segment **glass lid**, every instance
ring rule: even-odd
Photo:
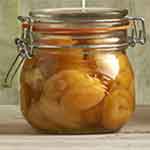
[[[55,9],[46,9],[34,10],[29,13],[29,15],[32,19],[37,20],[35,19],[40,19],[42,21],[43,19],[47,19],[55,21],[75,21],[80,20],[84,22],[91,20],[96,20],[113,19],[119,19],[123,18],[128,14],[128,10],[126,9],[121,10],[117,9],[107,8],[84,8],[86,9],[78,8],[59,8]]]

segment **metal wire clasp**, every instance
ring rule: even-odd
[[[141,45],[145,44],[146,40],[146,32],[144,18],[140,17],[128,17],[128,18],[131,22],[131,28],[132,26],[131,31],[131,35],[127,38],[129,38],[129,45],[133,47],[137,44],[141,44]]]
[[[22,22],[27,22],[29,25],[27,29],[23,29],[23,31],[21,37],[22,38],[17,38],[15,39],[15,43],[17,47],[18,52],[19,52],[12,63],[5,77],[4,81],[3,86],[7,87],[11,87],[12,86],[12,82],[17,72],[21,66],[25,59],[31,59],[33,54],[32,53],[32,48],[33,50],[32,43],[32,23],[30,18],[29,17],[25,17],[19,16],[18,19]]]

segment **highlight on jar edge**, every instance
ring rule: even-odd
[[[85,8],[84,12],[79,8],[77,9],[61,9],[39,10],[30,12],[28,17],[19,17],[22,23],[22,33],[21,38],[17,39],[17,46],[20,51],[20,55],[23,59],[23,63],[21,71],[20,83],[21,87],[20,93],[21,105],[21,109],[26,120],[35,128],[51,133],[95,133],[116,132],[125,124],[129,121],[134,111],[135,103],[134,74],[126,52],[127,46],[134,46],[137,44],[144,44],[146,40],[146,35],[143,17],[128,17],[128,10],[103,9]],[[131,30],[131,36],[128,31]],[[137,27],[137,24],[142,25]]]

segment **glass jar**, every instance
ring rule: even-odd
[[[30,12],[29,17],[18,17],[22,22],[22,33],[21,38],[16,40],[17,45],[22,59],[20,64],[23,62],[20,81],[21,88],[20,92],[21,102],[21,109],[26,120],[35,128],[51,133],[105,133],[118,131],[131,117],[134,111],[135,105],[134,74],[126,52],[127,46],[135,46],[137,43],[144,44],[146,39],[145,36],[145,30],[143,18],[138,17],[127,17],[128,11],[126,10],[102,9],[86,8],[88,9],[62,9],[40,10]],[[128,31],[130,27],[131,32]]]

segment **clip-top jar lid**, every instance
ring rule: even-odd
[[[36,10],[29,12],[29,16],[32,20],[34,23],[33,27],[38,33],[42,28],[42,32],[48,31],[53,32],[54,30],[58,32],[58,29],[60,32],[60,30],[64,32],[64,30],[70,33],[69,29],[74,30],[72,31],[79,30],[84,29],[89,32],[90,31],[97,30],[96,32],[102,31],[103,32],[107,30],[123,30],[128,28],[129,24],[129,19],[126,17],[128,13],[128,10],[126,9],[121,10],[117,9],[107,8],[87,8],[83,9],[79,8],[58,8],[56,9],[44,9]],[[116,28],[111,28],[114,27]]]
[[[32,19],[36,21],[37,20],[41,22],[46,21],[46,20],[49,22],[85,22],[97,22],[102,20],[115,19],[119,19],[123,18],[128,14],[128,10],[126,9],[121,10],[117,9],[107,8],[87,8],[83,9],[79,8],[60,8],[58,9],[45,9],[35,10],[30,12],[29,15]]]

